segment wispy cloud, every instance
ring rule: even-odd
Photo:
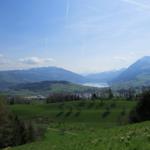
[[[50,58],[46,58],[32,57],[26,57],[28,58],[23,58],[19,59],[20,62],[24,64],[31,65],[40,65],[49,64],[49,63],[54,61],[54,59]]]
[[[143,3],[142,1],[132,0],[120,0],[122,1],[130,4],[145,10],[146,9],[150,9],[150,4]]]
[[[7,70],[18,69],[22,69],[36,67],[43,67],[53,65],[51,64],[55,63],[55,60],[51,58],[47,58],[33,57],[29,57],[17,59],[11,59],[10,57],[6,57],[2,55],[0,55],[0,70]]]

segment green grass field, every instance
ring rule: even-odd
[[[14,150],[149,150],[150,148],[150,127],[149,129],[150,122],[132,125],[127,125],[127,117],[130,110],[135,106],[135,102],[124,101],[118,100],[110,101],[99,101],[91,102],[93,101],[79,102],[71,102],[52,104],[44,104],[22,105],[14,105],[10,106],[13,111],[22,119],[33,120],[38,124],[46,127],[46,133],[44,137],[40,140],[35,142],[20,146],[7,149]]]

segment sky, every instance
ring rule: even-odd
[[[150,0],[72,0],[0,0],[0,70],[5,70],[37,67],[50,66],[55,66],[64,68],[79,73],[92,73],[118,69],[127,67],[141,57],[150,55]]]

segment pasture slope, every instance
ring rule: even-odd
[[[72,102],[49,104],[43,104],[21,105],[14,105],[10,106],[14,113],[16,113],[20,118],[34,121],[36,125],[37,124],[42,126],[46,128],[46,132],[44,136],[41,140],[35,142],[12,148],[6,148],[12,150],[150,150],[150,122],[146,122],[138,124],[130,125],[126,124],[129,111],[135,106],[135,102],[126,101],[120,100],[109,100],[107,101],[100,101]]]

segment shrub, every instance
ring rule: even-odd
[[[126,114],[126,109],[124,107],[123,110],[122,110],[120,115],[123,116],[127,115]]]
[[[65,117],[69,117],[72,113],[73,112],[73,108],[71,107],[69,107],[69,111],[65,114]]]
[[[116,103],[114,102],[112,103],[111,103],[110,107],[112,108],[116,108]]]
[[[56,113],[56,117],[58,117],[62,116],[64,112],[62,111],[60,112],[57,114]]]
[[[106,118],[110,113],[110,108],[108,107],[106,107],[106,109],[102,114],[102,118]]]
[[[91,109],[94,105],[95,103],[94,102],[90,102],[87,107],[89,109]]]
[[[106,118],[110,113],[109,111],[106,111],[102,113],[102,118]]]
[[[75,113],[75,117],[76,117],[80,116],[81,112],[82,111],[79,111]]]
[[[85,101],[81,101],[81,103],[80,101],[77,107],[80,107],[78,108],[83,107],[86,105]]]

